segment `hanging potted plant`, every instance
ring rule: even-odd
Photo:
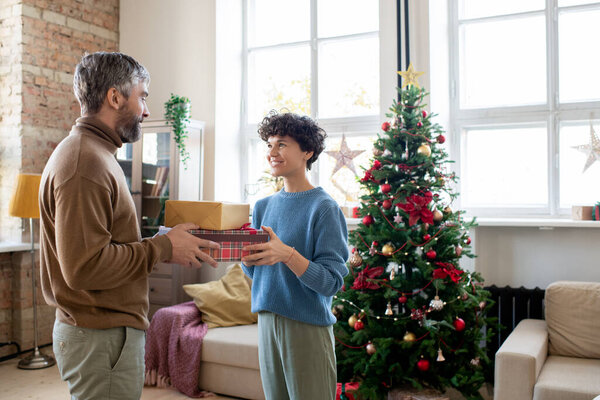
[[[173,138],[177,145],[179,152],[181,161],[186,169],[187,167],[187,161],[190,157],[189,153],[186,148],[184,140],[186,139],[188,133],[186,127],[189,122],[191,105],[189,98],[172,94],[170,98],[165,104],[165,112],[164,117],[169,125],[173,126]]]

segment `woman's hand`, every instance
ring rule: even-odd
[[[243,246],[242,251],[259,251],[256,253],[248,255],[242,258],[242,262],[247,266],[258,265],[272,265],[278,262],[284,262],[288,260],[292,254],[294,250],[293,248],[283,243],[277,236],[270,227],[262,226],[261,228],[269,234],[270,240],[265,243]]]

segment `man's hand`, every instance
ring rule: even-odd
[[[176,263],[184,266],[197,267],[201,267],[203,262],[209,263],[213,268],[217,268],[217,262],[207,254],[200,249],[203,248],[211,248],[216,249],[221,248],[219,244],[215,242],[198,238],[187,232],[193,229],[199,229],[198,225],[191,223],[176,224],[166,235],[170,240],[172,244],[172,258],[167,262]]]

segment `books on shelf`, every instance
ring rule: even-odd
[[[160,166],[156,168],[155,183],[149,196],[161,196],[166,188],[166,183],[168,178],[169,172],[169,166]]]

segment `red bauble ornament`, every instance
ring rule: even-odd
[[[404,304],[407,302],[407,297],[405,296],[400,296],[398,299],[399,303]]]
[[[379,160],[375,160],[373,163],[373,165],[372,169],[379,170],[382,166],[381,162]]]
[[[445,136],[441,135],[440,134],[437,138],[438,143],[443,144],[446,140]]]
[[[469,237],[468,237],[467,238],[465,241],[465,242],[468,246],[471,242],[471,238]]]
[[[367,216],[363,217],[362,222],[365,226],[369,226],[369,225],[373,224],[374,220],[372,216],[370,215],[365,215]]]
[[[426,257],[431,260],[435,259],[437,255],[436,251],[434,250],[430,250],[426,253]]]
[[[385,183],[380,186],[381,190],[382,193],[386,194],[390,192],[391,190],[391,185],[387,183]]]
[[[464,330],[466,326],[466,324],[463,319],[457,317],[453,322],[453,326],[455,327],[456,331],[460,332]]]
[[[357,331],[362,330],[364,328],[364,324],[361,320],[357,320],[354,325],[354,329]]]
[[[426,234],[423,236],[423,240],[425,241],[429,241],[431,239],[431,235],[430,234]]]
[[[417,363],[417,367],[419,370],[424,372],[429,370],[430,366],[430,362],[426,359],[422,358],[424,359],[420,359]]]
[[[418,127],[416,128],[421,128],[423,126],[422,122],[418,121],[420,122],[417,122],[416,126]]]
[[[391,125],[389,122],[384,122],[383,124],[382,122],[381,129],[384,131],[388,131],[390,129]]]
[[[388,199],[387,199],[383,201],[382,206],[384,209],[389,210],[392,206],[392,201]]]
[[[423,118],[426,118],[428,114],[427,113],[425,110],[422,110],[422,114]]]
[[[373,241],[372,243],[372,247],[376,247],[380,244],[376,241]]]

